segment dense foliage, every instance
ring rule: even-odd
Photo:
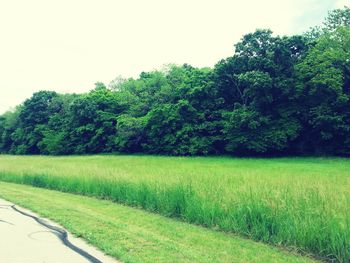
[[[137,79],[115,79],[108,87],[101,83],[96,83],[96,88],[87,94],[60,94],[50,91],[37,92],[14,110],[0,116],[0,152],[15,154],[75,154],[117,152],[138,152],[178,155],[236,154],[329,154],[350,155],[350,8],[346,7],[329,13],[322,27],[314,28],[304,35],[296,36],[274,36],[270,30],[258,30],[245,36],[236,44],[233,56],[219,61],[214,68],[196,68],[186,64],[182,66],[172,65],[162,71],[142,72]]]

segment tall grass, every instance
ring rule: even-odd
[[[97,156],[75,157],[24,157],[2,156],[0,160],[0,180],[92,196],[139,207],[168,216],[180,218],[188,222],[202,225],[220,230],[239,233],[256,240],[295,248],[321,256],[331,261],[350,262],[350,159],[301,158],[259,159],[206,158],[185,158],[138,156]]]

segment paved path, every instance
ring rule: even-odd
[[[0,198],[0,262],[13,263],[80,263],[92,262],[97,263],[104,262],[108,263],[117,262],[79,239],[73,237],[68,233],[63,229],[52,222],[38,218],[38,216],[27,210],[18,207],[13,204]]]

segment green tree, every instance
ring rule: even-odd
[[[71,154],[74,150],[71,146],[69,135],[69,130],[70,124],[68,116],[70,116],[70,106],[73,102],[73,101],[79,97],[79,95],[73,94],[61,94],[54,98],[50,106],[54,113],[50,117],[47,123],[40,128],[43,138],[38,144],[39,150],[40,148],[40,153],[45,154],[59,155],[66,154]]]
[[[296,67],[299,83],[298,87],[300,94],[300,103],[302,106],[302,114],[301,119],[304,127],[300,141],[301,152],[312,151],[319,153],[324,153],[333,154],[337,153],[350,154],[350,148],[350,65],[350,29],[346,27],[341,27],[334,31],[324,34],[317,42],[314,48],[310,51],[305,59]]]
[[[57,92],[49,91],[41,91],[34,93],[32,97],[24,102],[22,107],[20,107],[17,126],[14,132],[12,133],[11,138],[13,141],[11,149],[11,153],[22,154],[39,154],[40,150],[38,144],[42,139],[43,135],[41,132],[42,125],[45,125],[48,121],[50,117],[54,112],[50,106],[54,98],[58,96]]]
[[[20,107],[18,107],[13,111],[9,111],[3,114],[0,118],[0,152],[3,153],[14,153],[13,146],[14,148],[14,142],[12,138],[13,134],[17,128],[19,124],[18,123],[19,121],[18,116],[20,111]]]
[[[144,143],[145,135],[145,128],[147,121],[147,115],[142,117],[133,117],[129,115],[124,114],[119,116],[117,120],[117,128],[116,126],[117,132],[115,141],[116,143],[116,147],[118,151],[129,152],[142,152],[142,147],[140,146]]]
[[[236,45],[233,56],[218,62],[214,68],[196,68],[186,64],[181,66],[169,65],[165,69],[141,73],[137,79],[117,77],[107,86],[98,81],[94,90],[80,95],[58,94],[48,91],[37,92],[13,111],[0,115],[0,152],[19,154],[78,154],[120,151],[125,152],[141,152],[183,155],[224,154],[256,154],[295,153],[350,154],[350,83],[349,40],[350,16],[349,7],[330,11],[321,27],[315,28],[302,36],[274,36],[270,30],[260,30],[244,35]]]
[[[350,27],[350,8],[346,6],[345,5],[343,9],[336,9],[329,12],[323,24],[324,29],[328,32],[332,32],[336,30],[340,27]]]
[[[300,128],[297,113],[294,66],[302,59],[308,47],[305,38],[300,36],[286,37],[273,37],[271,30],[258,30],[253,33],[244,36],[240,42],[236,44],[236,50],[234,56],[224,61],[220,61],[215,68],[215,82],[220,94],[225,102],[222,113],[223,121],[223,137],[226,143],[225,149],[229,152],[238,154],[243,153],[258,153],[287,151],[290,144],[298,135]]]
[[[89,153],[110,152],[116,150],[115,143],[117,116],[124,112],[124,107],[119,98],[119,94],[111,91],[103,85],[97,84],[95,89],[89,93],[81,96],[74,100],[70,107],[69,113],[70,117],[69,124],[69,137],[75,153]]]

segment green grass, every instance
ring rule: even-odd
[[[311,259],[291,254],[272,247],[235,236],[184,223],[137,209],[120,205],[107,201],[86,197],[26,186],[6,183],[0,183],[0,196],[37,212],[43,216],[60,223],[76,235],[82,237],[107,253],[126,262],[241,262],[314,262]]]
[[[176,217],[188,222],[230,232],[238,233],[253,239],[269,243],[296,248],[340,262],[350,262],[350,160],[343,158],[287,158],[265,159],[231,158],[218,157],[214,158],[165,157],[147,156],[86,156],[64,157],[0,156],[0,180],[26,184],[80,194],[89,195],[139,207],[171,217]]]

